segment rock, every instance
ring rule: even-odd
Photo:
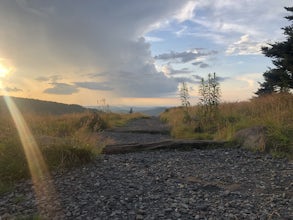
[[[266,132],[267,134],[267,130],[265,127],[261,126],[256,126],[252,127],[244,129],[237,131],[234,137],[234,140],[243,148],[255,151],[259,151],[263,152],[268,150],[267,147],[267,137]]]
[[[54,201],[52,205],[61,204],[62,214],[56,213],[56,219],[180,219],[257,219],[258,215],[263,219],[269,219],[271,214],[276,213],[271,218],[280,219],[285,219],[293,215],[292,202],[292,187],[293,163],[285,160],[270,158],[263,154],[254,153],[243,149],[226,149],[178,151],[174,150],[165,151],[155,151],[124,154],[104,155],[103,160],[99,159],[83,167],[75,168],[61,174],[55,173],[52,178],[60,201]],[[16,219],[20,216],[34,216],[38,211],[37,202],[45,203],[35,199],[31,181],[22,181],[12,192],[0,195],[0,219]],[[22,199],[16,199],[17,195],[21,195]],[[41,204],[47,206],[50,204]]]
[[[134,219],[139,220],[143,220],[145,218],[141,215],[140,214],[136,215],[136,218]]]

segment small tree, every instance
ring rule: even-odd
[[[186,83],[184,82],[183,82],[180,89],[180,96],[181,102],[183,107],[187,108],[190,107],[190,103],[189,101],[190,97],[188,88]]]
[[[97,100],[98,108],[99,110],[106,113],[110,112],[110,106],[106,103],[106,99],[105,98],[101,98],[103,99]]]
[[[190,103],[189,101],[190,97],[188,88],[186,83],[184,82],[183,82],[180,89],[180,97],[182,105],[184,108],[184,122],[188,122],[192,121],[190,120],[191,118],[189,112]]]
[[[217,114],[218,110],[218,106],[220,102],[220,86],[218,80],[215,73],[211,74],[208,74],[208,79],[204,81],[204,78],[202,78],[199,90],[200,97],[200,101],[199,103],[201,107],[202,105],[202,112],[204,116],[208,119],[212,118]]]

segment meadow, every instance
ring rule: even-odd
[[[293,159],[293,94],[274,94],[274,95],[259,97],[244,102],[226,103],[222,103],[218,106],[217,111],[212,117],[202,117],[202,107],[198,105],[190,107],[179,107],[168,109],[160,115],[160,119],[170,125],[171,129],[171,134],[174,138],[223,140],[233,143],[233,139],[236,132],[242,129],[254,126],[264,126],[267,131],[269,149],[269,153],[275,156],[287,157]],[[73,167],[82,165],[91,161],[100,154],[104,146],[112,141],[103,139],[99,136],[99,132],[105,129],[124,125],[130,120],[147,116],[139,113],[125,114],[118,114],[109,112],[91,111],[85,111],[80,113],[60,114],[40,114],[28,112],[22,114],[41,152],[50,172],[57,170],[61,172]],[[0,114],[0,194],[12,189],[13,186],[18,180],[30,178],[28,163],[16,126],[8,111],[1,109]]]
[[[184,107],[178,107],[169,109],[162,114],[160,119],[170,124],[171,128],[171,135],[175,138],[183,138],[206,139],[233,141],[235,133],[241,129],[248,128],[254,126],[264,126],[267,130],[269,150],[272,155],[293,158],[293,94],[283,93],[285,94],[276,94],[255,98],[248,101],[229,103],[222,103],[218,106],[216,114],[211,118],[201,117],[201,106],[198,105],[186,108]],[[186,115],[188,116],[186,120]]]
[[[125,114],[121,114],[87,111],[82,113],[76,113],[57,115],[48,114],[24,113],[23,116],[30,129],[43,156],[44,160],[50,171],[61,171],[90,162],[98,155],[106,144],[112,140],[100,139],[98,132],[108,128],[120,126],[124,125],[128,121],[137,118],[144,117],[141,113]],[[30,174],[28,164],[22,144],[13,120],[8,111],[1,111],[0,114],[0,179],[0,193],[11,189],[15,183],[21,179],[29,178]]]

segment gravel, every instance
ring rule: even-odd
[[[240,149],[229,149],[199,150],[195,149],[191,151],[158,151],[134,153],[115,155],[101,155],[91,164],[62,173],[53,173],[53,180],[59,199],[53,198],[49,204],[44,199],[38,203],[43,207],[42,214],[38,214],[37,203],[32,188],[32,183],[28,181],[21,182],[16,187],[14,191],[0,196],[0,219],[9,219],[29,217],[41,215],[45,219],[96,219],[243,219],[292,219],[293,213],[293,184],[292,180],[293,168],[292,162],[282,159],[274,159],[267,155],[250,152]],[[56,213],[49,215],[45,210],[52,210],[52,206]],[[53,207],[60,203],[60,207]]]

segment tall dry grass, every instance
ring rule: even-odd
[[[264,126],[267,128],[270,141],[270,145],[271,151],[275,154],[292,154],[293,150],[293,95],[285,93],[283,94],[275,94],[258,98],[254,98],[249,101],[244,102],[226,103],[220,104],[216,117],[209,119],[205,119],[200,116],[200,107],[198,106],[191,107],[189,110],[190,120],[188,121],[184,121],[184,109],[179,107],[168,110],[161,115],[161,119],[169,123],[172,128],[171,134],[176,138],[194,138],[199,139],[232,140],[234,135],[238,130],[254,126]]]
[[[23,115],[44,157],[46,164],[50,170],[62,170],[83,164],[91,161],[96,155],[100,153],[102,149],[110,140],[100,139],[99,131],[112,127],[121,126],[129,121],[141,117],[145,117],[141,114],[125,114],[85,112],[81,113],[62,115],[45,115],[27,114]],[[30,176],[28,166],[20,139],[18,135],[16,127],[11,117],[8,113],[2,112],[0,116],[0,193],[7,190],[16,181],[23,178],[27,178]]]

